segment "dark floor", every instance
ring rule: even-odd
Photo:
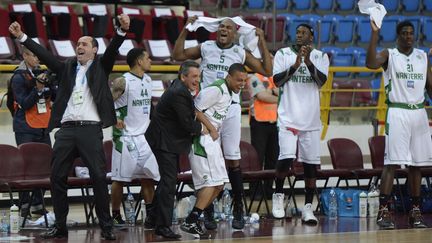
[[[302,224],[300,217],[296,217],[292,219],[278,220],[262,218],[259,223],[249,224],[241,231],[234,231],[231,227],[230,223],[223,221],[219,222],[218,229],[211,232],[211,238],[216,240],[245,241],[251,241],[255,242],[262,241],[268,242],[277,240],[288,239],[293,239],[293,236],[304,236],[313,242],[320,242],[327,237],[339,237],[343,236],[345,240],[336,240],[336,242],[343,242],[354,235],[358,240],[351,242],[381,242],[380,238],[368,239],[373,235],[378,235],[379,231],[374,219],[370,218],[339,218],[336,220],[330,220],[324,216],[319,216],[319,225],[311,226]],[[22,239],[20,242],[101,242],[99,227],[93,226],[88,228],[84,226],[76,226],[69,229],[69,239],[42,240],[37,236],[46,229],[24,229],[20,231],[19,235],[1,235],[0,242],[7,242]],[[116,242],[158,242],[167,240],[155,235],[153,230],[146,230],[140,225],[133,227],[116,228],[115,231],[117,238]],[[424,237],[419,235],[424,231],[411,229],[409,230],[402,230],[409,228],[407,216],[398,213],[395,217],[397,230],[389,231],[394,239],[394,233],[398,232],[404,235],[408,233],[413,233],[417,237]],[[195,239],[180,230],[178,225],[173,226],[174,231],[181,233],[182,237],[181,241],[190,241]],[[432,226],[432,214],[426,214],[424,217],[427,224]],[[432,242],[429,235],[425,242]],[[410,236],[405,236],[409,241]],[[430,229],[426,229],[426,231],[430,233]],[[296,241],[297,242],[304,242],[304,240]],[[361,239],[366,236],[365,240]]]

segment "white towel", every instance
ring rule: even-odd
[[[385,8],[382,4],[376,3],[375,0],[361,0],[358,2],[359,10],[361,13],[370,15],[370,19],[374,21],[378,28],[381,28],[382,24],[382,21],[387,12]]]
[[[207,31],[212,32],[216,32],[220,23],[226,19],[231,19],[234,23],[238,25],[239,27],[237,31],[240,35],[240,42],[239,44],[249,51],[254,52],[257,48],[259,39],[255,32],[256,27],[245,22],[242,18],[238,16],[233,18],[226,17],[218,18],[204,17],[200,17],[192,24],[187,24],[186,29],[190,31],[196,31],[200,27],[204,27]]]

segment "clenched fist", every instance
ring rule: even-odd
[[[15,21],[15,22],[12,23],[9,27],[9,31],[15,38],[20,39],[21,39],[21,38],[24,34],[21,29],[21,27],[19,23]]]
[[[128,15],[124,14],[121,14],[116,17],[118,18],[120,25],[121,29],[126,31],[129,30],[130,24],[130,19]]]

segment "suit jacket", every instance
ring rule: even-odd
[[[192,142],[192,137],[196,135],[200,134],[202,128],[201,123],[195,120],[195,109],[191,93],[181,80],[176,79],[164,93],[160,99],[155,109],[149,126],[146,132],[146,138],[152,148],[178,154],[189,152]]]
[[[116,119],[113,100],[108,83],[108,76],[112,70],[117,52],[125,37],[116,34],[107,48],[104,54],[100,56],[96,56],[91,65],[86,72],[89,88],[95,103],[104,128],[116,124]],[[77,69],[77,57],[70,58],[63,62],[58,60],[48,51],[29,38],[22,43],[37,56],[50,69],[58,75],[59,85],[57,93],[57,98],[52,108],[51,118],[49,123],[48,130],[51,131],[54,127],[59,127],[75,84]]]

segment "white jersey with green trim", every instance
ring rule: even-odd
[[[387,97],[390,102],[394,103],[419,104],[424,102],[424,92],[427,76],[427,65],[428,61],[426,52],[416,48],[408,55],[402,54],[397,48],[388,49],[389,54],[388,59],[388,66],[384,73],[384,79]]]
[[[146,74],[141,78],[129,72],[122,75],[126,79],[125,86],[125,91],[114,103],[116,111],[117,117],[123,120],[125,124],[125,128],[122,131],[123,135],[135,135],[144,134],[150,122],[150,115],[152,92],[152,80],[150,76]]]
[[[220,129],[223,121],[226,117],[228,112],[228,109],[232,101],[232,92],[228,88],[226,84],[225,80],[217,80],[217,81],[205,88],[201,90],[197,96],[194,101],[196,109],[204,113],[205,115],[216,129]]]
[[[305,63],[302,63],[290,79],[280,88],[278,108],[278,127],[288,127],[303,131],[309,131],[321,129],[320,112],[320,99],[319,88],[315,81],[313,80]],[[277,51],[274,58],[273,75],[289,70],[292,65],[296,62],[297,54],[290,46]],[[315,49],[313,49],[310,54],[310,60],[318,70],[327,76],[329,67],[329,60],[327,54]]]
[[[235,63],[239,63],[244,64],[246,57],[246,52],[242,46],[235,44],[229,48],[219,48],[215,41],[206,41],[201,44],[201,55],[202,59],[200,67],[201,71],[201,89],[205,88],[217,80],[226,78],[230,66]],[[239,94],[233,94],[233,100],[238,103],[240,102]]]

